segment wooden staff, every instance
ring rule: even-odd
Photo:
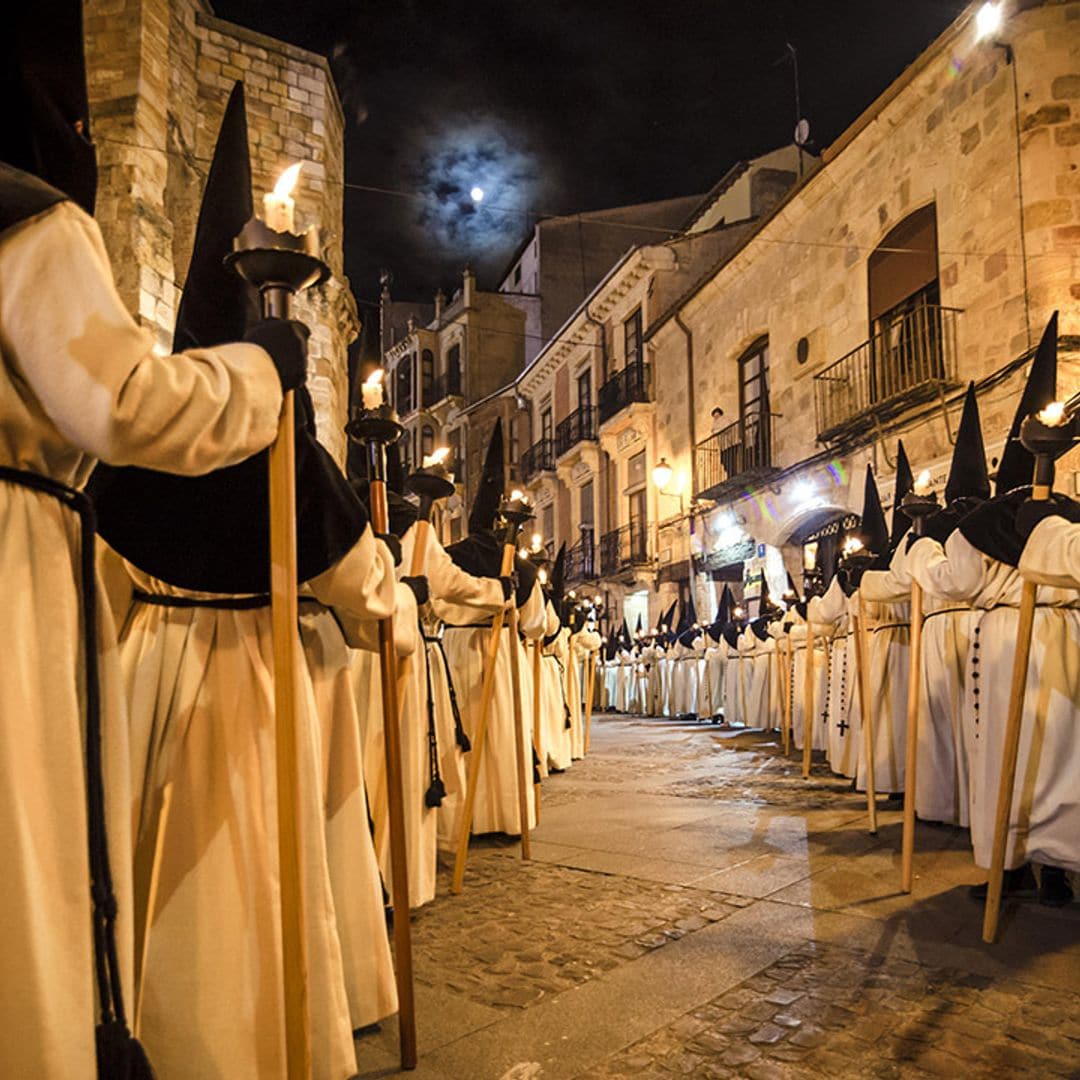
[[[814,660],[815,636],[808,612],[807,622],[806,655],[804,678],[804,743],[803,750],[802,775],[804,779],[809,779],[810,774],[813,734],[813,715],[815,707]]]
[[[533,657],[532,661],[533,683],[533,742],[538,764],[538,774],[534,787],[534,793],[536,820],[539,826],[541,807],[541,787],[539,774],[543,768],[541,728],[540,720],[541,716],[541,656],[543,644],[541,638],[533,642]]]
[[[1037,584],[1024,579],[1022,587],[1009,705],[1003,742],[1002,765],[999,781],[992,854],[983,926],[983,941],[994,943],[1000,914],[1005,860],[1018,757],[1037,594]],[[1021,426],[1020,437],[1025,446],[1035,454],[1032,501],[1041,502],[1049,500],[1054,478],[1054,447],[1061,444],[1063,434],[1068,436],[1068,428],[1049,428],[1036,417],[1028,417]]]
[[[590,747],[590,738],[591,720],[594,702],[596,673],[596,653],[590,649],[587,654],[584,667],[587,675],[585,709],[584,740],[584,753],[588,754]]]
[[[918,740],[920,714],[921,660],[923,621],[923,593],[920,584],[913,579],[911,583],[910,616],[911,627],[908,686],[902,845],[902,891],[909,894],[912,889],[915,834]],[[903,498],[902,507],[906,515],[912,520],[914,533],[917,537],[923,535],[923,524],[926,516],[938,509],[936,499],[910,493]]]
[[[392,895],[395,913],[393,921],[399,1012],[400,1058],[403,1069],[415,1069],[417,1058],[408,874],[399,721],[398,667],[396,655],[393,614],[379,620],[379,653],[384,725],[384,747],[390,842]],[[367,439],[369,458],[369,491],[372,526],[376,533],[386,534],[390,528],[385,477],[385,444],[376,437]]]
[[[852,609],[852,630],[854,637],[856,656],[856,674],[860,707],[863,747],[867,773],[866,795],[869,825],[869,832],[875,836],[877,832],[877,811],[873,753],[874,729],[871,705],[871,694],[869,686],[868,655],[866,632],[861,616],[861,596],[858,603],[859,611]]]
[[[520,669],[519,614],[515,603],[510,606],[508,619],[514,734],[519,820],[521,835],[521,855],[524,860],[531,859],[530,831],[528,817],[528,801],[529,785],[527,779],[530,763],[526,762],[524,724]]]
[[[793,653],[789,627],[789,632],[785,636],[785,662],[783,670],[784,703],[783,716],[783,752],[785,756],[789,756],[791,745],[793,676]]]
[[[494,615],[486,653],[477,727],[473,733],[466,793],[459,830],[451,892],[456,895],[462,892],[474,808],[479,782],[482,760],[494,691],[496,667],[506,612],[501,610]],[[500,570],[500,577],[507,577],[513,574],[518,524],[510,522],[507,527]],[[510,608],[516,614],[516,602],[512,597]],[[519,774],[518,788],[522,790],[523,778]],[[522,823],[527,830],[527,816]],[[513,625],[516,631],[516,616]]]

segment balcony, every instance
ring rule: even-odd
[[[447,398],[453,396],[461,396],[461,371],[447,371],[435,378],[430,385],[424,388],[422,395],[424,408],[431,408]]]
[[[615,374],[600,386],[598,395],[599,423],[608,421],[624,408],[634,402],[649,402],[651,398],[651,369],[649,364],[640,361],[631,364]]]
[[[815,402],[819,442],[826,442],[850,436],[876,423],[890,419],[912,406],[931,399],[955,385],[957,352],[957,309],[923,304],[901,315],[885,329],[814,376]]]
[[[568,584],[573,585],[594,579],[598,576],[596,558],[596,546],[591,529],[582,529],[582,539],[572,547],[567,550],[565,570],[565,579]]]
[[[752,483],[760,483],[778,471],[772,466],[773,414],[752,413],[720,430],[696,446],[694,462],[694,490],[696,496],[712,499],[719,499]]]
[[[547,471],[554,471],[555,465],[554,444],[552,438],[542,438],[530,447],[522,454],[521,463],[522,480],[527,481],[537,474]]]
[[[602,535],[600,541],[600,568],[602,576],[612,576],[632,567],[646,565],[650,562],[648,551],[648,535],[647,522],[637,521]]]
[[[572,412],[557,425],[555,435],[555,454],[559,458],[583,440],[596,440],[595,411],[591,405],[585,405]]]

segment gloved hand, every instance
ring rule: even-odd
[[[278,373],[283,392],[296,389],[304,384],[306,378],[307,344],[311,332],[305,324],[297,320],[265,319],[254,324],[245,334],[244,341],[262,347],[270,356]]]
[[[396,536],[390,533],[383,534],[375,534],[387,547],[390,551],[393,557],[395,567],[401,564],[402,560],[402,549],[400,539]]]
[[[417,576],[406,576],[401,579],[413,592],[418,606],[422,606],[428,602],[430,595],[428,580],[426,576],[421,575]]]
[[[1053,501],[1036,501],[1028,499],[1021,504],[1017,512],[1016,523],[1017,532],[1026,541],[1037,525],[1047,517],[1060,515],[1060,511]]]
[[[516,570],[509,575],[501,576],[499,579],[502,586],[504,602],[509,600],[515,595],[519,581],[519,577]]]

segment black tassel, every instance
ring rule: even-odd
[[[458,746],[462,753],[467,753],[471,751],[471,742],[462,725],[458,722],[455,728],[456,741]]]
[[[131,1034],[123,1022],[113,1020],[97,1025],[95,1033],[98,1080],[154,1080],[155,1075],[143,1047]]]
[[[440,777],[436,776],[425,793],[425,805],[429,808],[436,808],[441,806],[446,793],[445,787]]]

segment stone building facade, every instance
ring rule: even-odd
[[[227,98],[236,80],[245,84],[256,206],[283,169],[298,160],[304,163],[296,195],[298,225],[318,224],[333,277],[328,283],[301,296],[297,313],[311,328],[309,385],[317,412],[320,438],[340,463],[344,463],[348,392],[346,348],[357,332],[356,306],[343,274],[344,117],[326,58],[216,18],[203,0],[85,0],[85,25],[92,125],[101,170],[96,215],[109,252],[120,294],[140,323],[154,332],[159,348],[167,352],[190,254],[202,189]]]

